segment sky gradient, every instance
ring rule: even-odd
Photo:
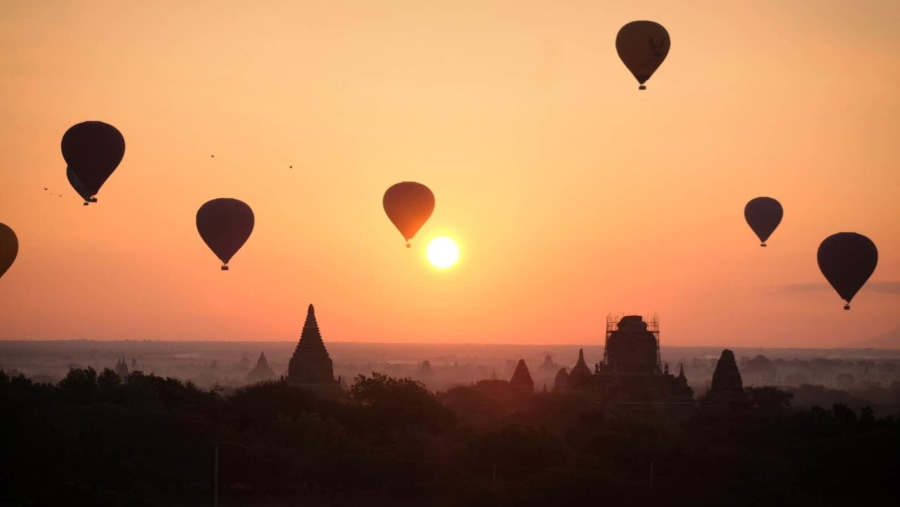
[[[606,314],[659,314],[664,345],[828,347],[849,345],[900,327],[900,30],[900,3],[893,1],[701,1],[694,2],[498,1],[291,1],[21,2],[0,2],[0,154],[0,219],[19,235],[19,257],[0,281],[0,339],[296,340],[309,303],[314,303],[325,341],[602,344]],[[123,161],[88,208],[68,184],[59,143],[66,128],[85,120],[102,120],[120,129],[127,143]],[[817,269],[816,250],[824,237],[843,230],[865,234],[879,246],[879,265],[848,311]],[[195,230],[196,209],[217,197],[237,197],[253,207],[257,226],[226,272]],[[673,42],[667,58],[642,92],[614,51],[617,29],[636,18],[664,24]],[[436,194],[436,210],[408,248],[382,210],[381,197],[390,184],[409,180],[424,183]],[[763,250],[743,218],[743,205],[756,196],[776,197],[785,209],[784,219]],[[428,240],[442,234],[457,240],[460,262],[446,271],[433,268],[424,257]]]

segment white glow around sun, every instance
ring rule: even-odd
[[[437,237],[430,242],[426,251],[426,255],[430,263],[434,266],[441,269],[449,268],[456,263],[459,257],[459,249],[455,241],[448,237]]]

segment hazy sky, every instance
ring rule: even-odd
[[[808,347],[846,345],[900,326],[900,1],[619,1],[253,1],[0,1],[0,188],[0,220],[18,233],[20,256],[0,281],[0,339],[296,340],[308,305],[314,302],[325,341],[537,343],[601,343],[607,313],[659,313],[663,344]],[[87,119],[116,125],[127,141],[123,162],[97,195],[100,203],[86,207],[68,184],[59,146],[65,129]],[[816,250],[824,237],[843,230],[866,234],[879,247],[879,266],[848,312],[817,269]],[[198,235],[194,221],[199,206],[215,197],[237,197],[253,207],[257,227],[226,273]],[[642,92],[614,51],[617,29],[636,18],[663,23],[673,38],[669,56]],[[382,211],[381,197],[390,184],[416,180],[434,190],[437,209],[409,248]],[[743,219],[743,206],[757,195],[778,198],[785,208],[785,218],[764,250]],[[445,272],[431,267],[423,256],[428,240],[446,234],[460,243],[460,263]]]

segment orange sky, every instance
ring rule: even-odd
[[[299,336],[307,304],[313,302],[326,341],[533,343],[601,343],[607,313],[659,313],[664,345],[824,347],[849,344],[900,327],[900,30],[900,2],[783,0],[682,2],[479,0],[429,3],[415,0],[78,2],[49,1],[0,3],[0,187],[0,221],[15,229],[21,245],[17,261],[0,280],[0,339],[294,340]],[[66,128],[87,119],[112,123],[127,139],[124,160],[88,208],[69,186],[59,145]],[[841,230],[864,233],[879,246],[880,264],[847,313],[818,270],[815,251],[823,238]],[[200,205],[215,197],[238,197],[254,209],[257,227],[226,273],[198,235],[194,217]],[[618,58],[613,44],[619,27],[638,18],[662,23],[672,36],[672,50],[643,93]],[[404,179],[423,182],[435,192],[437,208],[408,249],[380,207],[383,190]],[[777,198],[786,209],[783,222],[763,250],[742,217],[744,203],[761,194]],[[423,255],[428,239],[448,234],[461,244],[460,263],[445,272],[429,266]]]

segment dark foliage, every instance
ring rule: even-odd
[[[461,387],[433,396],[418,382],[379,375],[358,376],[347,399],[327,400],[283,382],[255,384],[226,397],[174,380],[135,372],[122,379],[111,370],[74,369],[56,385],[35,383],[22,376],[0,375],[0,429],[3,458],[0,463],[0,505],[42,506],[47,505],[210,505],[216,469],[220,505],[555,505],[573,502],[638,505],[815,505],[898,504],[900,497],[900,423],[893,417],[876,418],[873,410],[840,404],[803,410],[791,408],[791,393],[768,387],[746,389],[746,403],[690,406],[673,409],[598,406],[585,395],[551,393],[514,406],[498,402],[475,387]]]

